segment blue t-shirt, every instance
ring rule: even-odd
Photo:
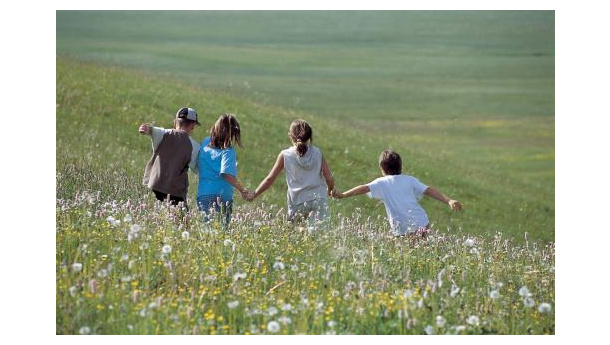
[[[199,160],[199,173],[198,196],[209,195],[213,195],[220,196],[223,201],[229,201],[233,199],[233,193],[234,187],[228,182],[224,178],[221,174],[226,174],[237,177],[237,166],[236,153],[233,147],[226,149],[217,149],[209,146],[210,141],[210,137],[206,137],[201,143],[198,160]]]

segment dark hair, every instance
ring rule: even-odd
[[[210,147],[224,149],[231,147],[235,143],[242,148],[240,132],[240,127],[235,115],[227,113],[220,115],[220,116],[214,125],[210,128]]]
[[[302,156],[306,154],[308,147],[308,141],[313,141],[312,135],[312,129],[308,123],[304,120],[297,119],[293,121],[290,127],[288,135],[295,144],[296,142],[296,150],[298,155]]]
[[[399,154],[391,150],[384,150],[379,157],[379,165],[380,167],[386,175],[397,175],[401,174],[402,167],[402,163],[401,158]]]

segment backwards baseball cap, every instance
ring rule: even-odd
[[[194,121],[199,125],[197,112],[194,109],[190,108],[182,107],[184,108],[180,108],[176,114],[176,118],[181,118],[189,120]]]

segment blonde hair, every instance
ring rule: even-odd
[[[308,147],[308,142],[313,140],[313,132],[311,126],[305,120],[297,119],[292,122],[288,134],[292,141],[292,142],[296,144],[296,148],[297,154],[301,157],[306,154]]]
[[[210,129],[210,147],[215,148],[224,149],[229,148],[235,144],[242,147],[241,140],[240,127],[235,115],[228,113],[223,113]]]

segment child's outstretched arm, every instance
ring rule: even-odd
[[[424,194],[440,201],[449,205],[452,210],[461,210],[462,208],[462,204],[456,200],[454,200],[441,193],[441,192],[437,190],[433,187],[429,186],[424,192]]]
[[[342,193],[335,190],[333,190],[332,195],[334,198],[338,198],[339,199],[358,195],[365,194],[370,192],[370,187],[367,185],[360,185],[358,186],[353,188],[347,191]]]
[[[321,169],[327,185],[327,195],[331,196],[331,193],[334,189],[334,180],[331,172],[324,158],[322,156],[322,165]]]
[[[250,201],[262,194],[266,190],[272,185],[277,177],[284,167],[284,160],[281,152],[278,156],[276,161],[273,167],[263,181],[259,185],[256,189]]]
[[[237,179],[236,177],[229,174],[223,174],[225,173],[221,174],[223,178],[239,191],[239,192],[244,200],[251,201],[249,200],[250,198],[251,192],[244,188],[241,184]]]

